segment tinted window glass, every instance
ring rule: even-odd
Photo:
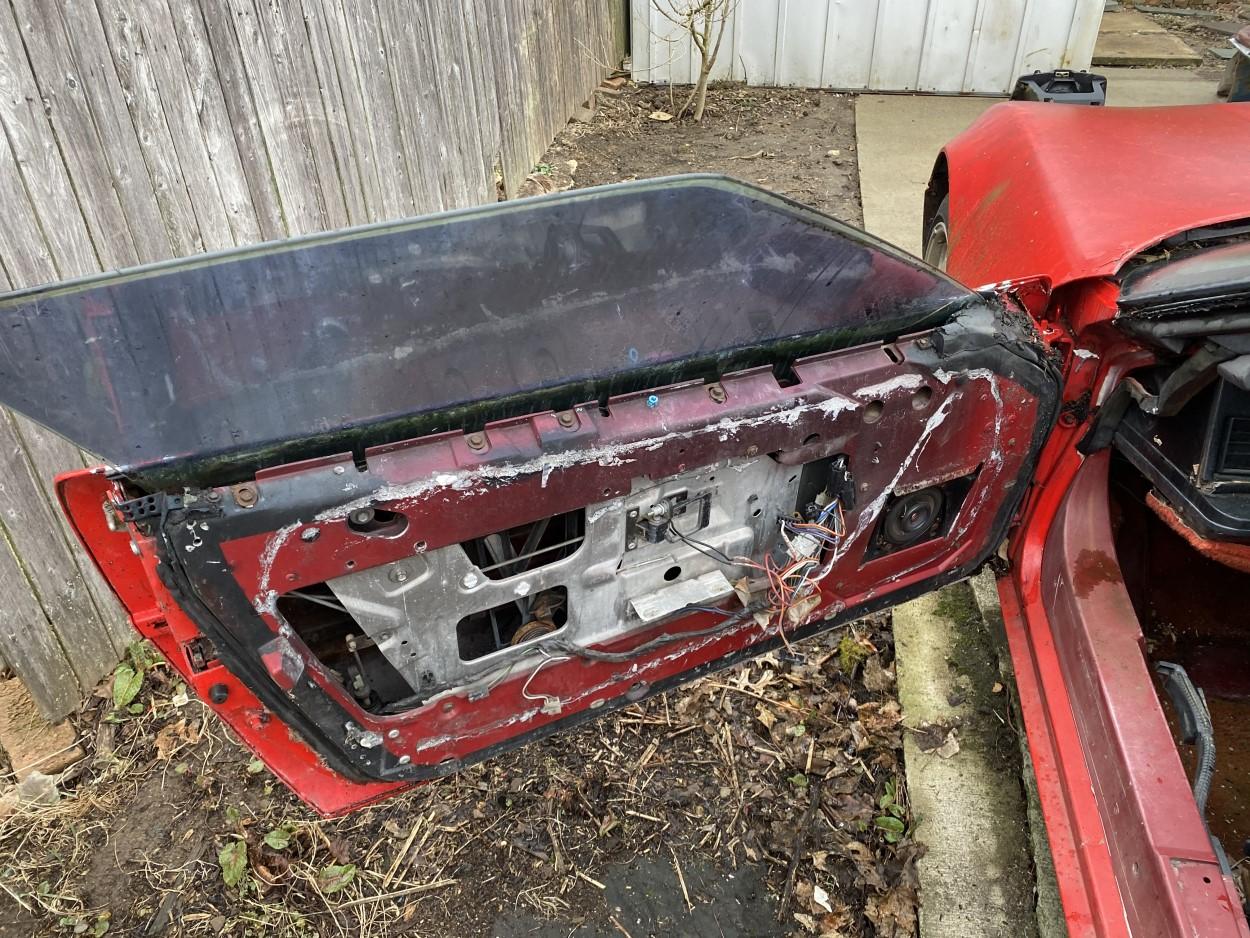
[[[943,276],[850,228],[761,190],[717,177],[682,177],[580,191],[156,265],[81,282],[22,292],[0,299],[0,399],[122,468],[266,448],[294,439],[507,395],[591,380],[793,337],[833,331],[847,344],[905,331],[970,301],[972,295]]]

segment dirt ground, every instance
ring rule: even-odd
[[[851,95],[796,89],[756,88],[728,85],[711,88],[704,122],[652,120],[652,113],[674,114],[682,104],[681,90],[658,87],[624,88],[619,98],[599,94],[597,110],[589,123],[573,122],[553,142],[522,190],[527,194],[689,172],[717,172],[756,184],[802,202],[853,225],[862,226],[855,147],[854,99]]]
[[[908,815],[901,787],[901,714],[893,697],[893,644],[879,621],[866,621],[701,682],[580,730],[518,751],[341,820],[319,821],[242,749],[197,700],[187,701],[165,666],[148,662],[136,714],[115,708],[106,687],[78,718],[91,754],[59,803],[0,820],[0,934],[263,935],[580,936],[912,935],[917,849],[907,844]],[[800,859],[785,920],[778,921],[789,865],[797,849]],[[241,882],[226,884],[233,856]]]
[[[137,698],[118,706],[108,685],[76,717],[88,756],[64,777],[60,802],[0,818],[0,935],[379,935],[619,938],[654,936],[912,936],[916,919],[916,861],[901,767],[902,718],[894,696],[893,647],[886,617],[876,617],[742,666],[337,821],[319,820],[241,748],[201,704],[187,696],[169,669],[137,647],[130,666],[143,677]],[[631,90],[602,100],[591,122],[570,124],[537,167],[527,186],[538,191],[694,170],[722,171],[802,200],[856,225],[860,220],[851,98],[820,92],[713,88],[704,124],[650,119],[655,110],[675,110],[663,90]]]

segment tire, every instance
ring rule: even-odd
[[[949,195],[942,200],[937,210],[926,226],[923,261],[940,270],[946,271],[949,254],[949,237],[950,231],[949,208]]]

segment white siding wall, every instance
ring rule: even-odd
[[[1088,69],[1105,0],[739,0],[728,25],[713,77],[743,80],[750,84],[863,90],[998,94],[1008,91],[1019,74],[1067,67]],[[635,80],[662,83],[692,83],[698,75],[698,55],[687,38],[652,5],[670,0],[632,0],[632,67]],[[680,9],[686,0],[672,0]]]

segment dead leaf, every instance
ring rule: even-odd
[[[198,723],[189,723],[185,718],[176,722],[167,724],[158,731],[153,741],[153,745],[160,760],[167,760],[184,745],[193,745],[199,741]]]
[[[830,913],[833,911],[827,891],[817,884],[814,884],[812,892],[812,902],[816,905],[822,908],[825,912]]]
[[[914,891],[900,886],[881,895],[873,895],[868,898],[865,909],[865,915],[875,925],[878,938],[909,938],[914,934],[916,921],[916,897]]]
[[[650,113],[649,117],[651,120],[663,122],[671,121],[673,119],[673,115],[667,112],[660,110],[656,110]]]
[[[859,722],[863,725],[864,729],[871,734],[885,733],[897,727],[902,718],[900,706],[897,701],[890,700],[883,703],[866,703],[859,706],[858,711]]]
[[[759,721],[767,729],[771,731],[778,718],[776,714],[763,704],[759,704],[756,708],[756,714]]]
[[[816,921],[814,917],[803,913],[795,912],[792,917],[809,932],[815,933],[817,929]]]
[[[885,883],[875,857],[869,847],[857,841],[849,841],[843,849],[854,863],[859,874],[867,886],[874,889],[885,889]]]
[[[960,748],[955,732],[957,724],[925,722],[912,732],[919,750],[924,753],[935,753],[943,758],[949,758],[958,753]]]
[[[883,666],[879,655],[873,655],[865,662],[862,674],[862,680],[866,688],[870,691],[880,693],[887,691],[893,686],[895,678],[894,674]]]
[[[934,750],[937,755],[942,758],[950,758],[960,751],[960,747],[953,728],[948,733],[941,746]]]

